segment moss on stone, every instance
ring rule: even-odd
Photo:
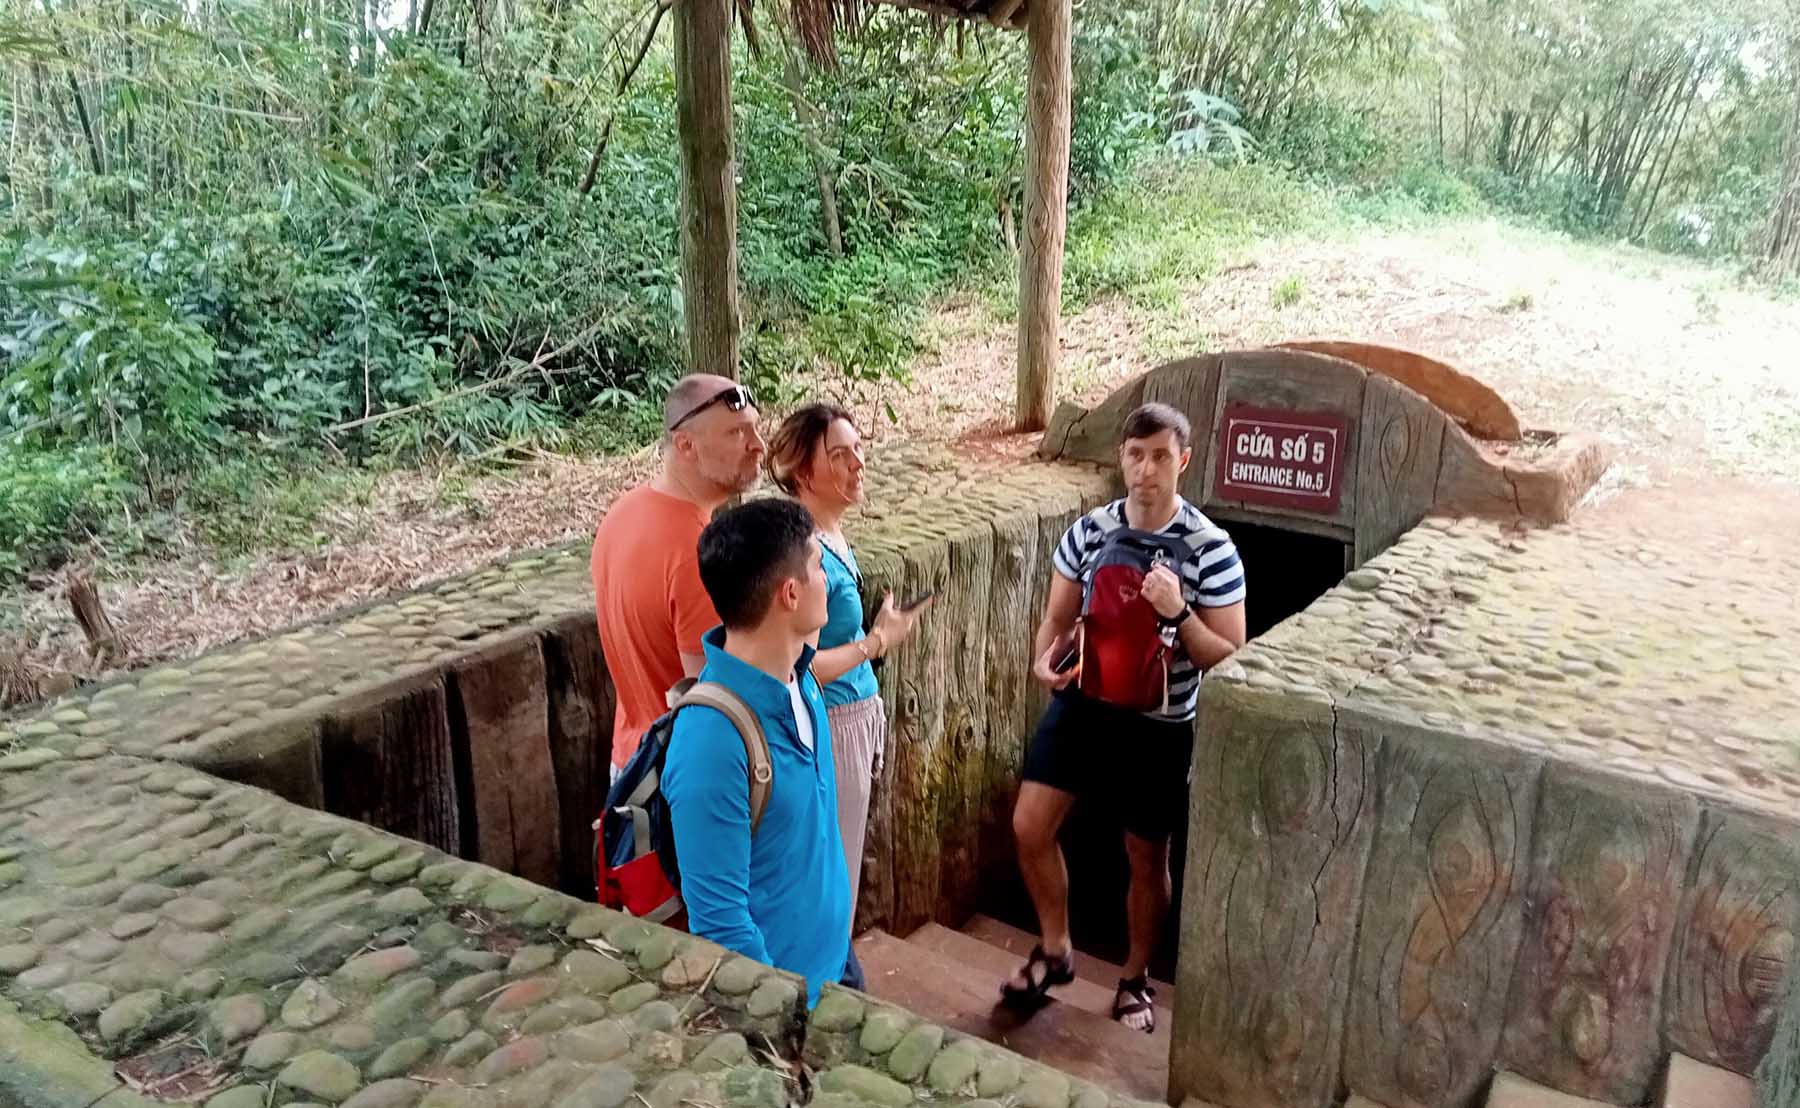
[[[1770,1047],[1756,1073],[1757,1089],[1757,1108],[1800,1108],[1800,961],[1790,969],[1787,995]]]
[[[860,1066],[842,1065],[827,1071],[818,1077],[818,1086],[824,1092],[849,1096],[885,1108],[907,1108],[914,1100],[911,1089],[890,1077]]]

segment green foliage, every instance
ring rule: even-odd
[[[15,7],[0,46],[9,155],[0,186],[0,479],[35,506],[1,537],[15,573],[113,507],[194,513],[221,549],[311,542],[321,503],[353,486],[295,479],[330,458],[374,466],[530,444],[589,450],[633,449],[657,434],[659,395],[681,370],[675,114],[667,22],[621,93],[620,70],[651,23],[645,6],[620,0],[540,5],[441,0],[429,35],[414,28],[419,5],[65,0]],[[1065,308],[1114,294],[1165,305],[1245,239],[1331,218],[1433,219],[1496,207],[1576,234],[1627,235],[1668,250],[1723,258],[1756,251],[1790,138],[1800,60],[1791,19],[1762,4],[1524,0],[1502,14],[1475,0],[1134,0],[1077,6]],[[954,35],[893,6],[877,6],[830,70],[790,64],[790,46],[759,4],[762,50],[734,60],[744,374],[766,397],[790,398],[800,368],[861,382],[906,376],[930,298],[955,286],[1014,296],[1010,239],[1020,231],[1024,37],[973,24]]]
[[[373,471],[332,465],[319,458],[304,454],[279,460],[251,452],[221,459],[197,473],[180,498],[182,512],[197,522],[200,535],[218,552],[230,556],[248,555],[270,548],[307,549],[322,547],[334,538],[323,518],[332,506],[367,502],[374,480]]]
[[[1271,301],[1273,307],[1280,309],[1292,306],[1300,302],[1304,295],[1304,279],[1299,275],[1290,275],[1278,283],[1272,290]]]
[[[1395,176],[1391,188],[1416,204],[1419,210],[1428,215],[1453,215],[1474,213],[1485,209],[1484,199],[1474,185],[1441,166],[1414,161],[1402,167]]]
[[[19,441],[42,443],[59,439],[105,443],[133,458],[147,477],[195,458],[217,438],[216,421],[224,407],[216,382],[213,343],[205,331],[145,289],[141,274],[149,259],[129,249],[102,253],[32,240],[13,250],[0,264],[8,274],[0,293],[0,347],[8,364],[0,383],[0,415]]]
[[[1168,299],[1175,287],[1215,272],[1224,253],[1253,238],[1296,229],[1325,215],[1319,196],[1277,168],[1255,163],[1216,166],[1179,159],[1148,164],[1132,188],[1111,193],[1071,215],[1064,273],[1064,310],[1072,312],[1105,295],[1123,295],[1150,302]]]
[[[38,458],[99,444],[157,506],[185,510],[223,550],[308,541],[312,492],[290,488],[322,440],[358,462],[485,454],[508,442],[624,450],[655,435],[661,394],[681,370],[674,93],[665,33],[622,96],[594,92],[614,80],[618,44],[642,35],[641,9],[603,3],[557,19],[521,10],[485,38],[446,0],[431,37],[387,27],[375,53],[367,30],[310,4],[120,6],[119,0],[71,0],[52,11],[24,10],[23,41],[62,44],[32,55],[45,80],[19,86],[13,161],[1,179],[0,432]],[[958,52],[911,14],[881,10],[834,71],[803,70],[803,95],[818,111],[812,135],[782,74],[780,49],[739,57],[736,72],[744,374],[768,396],[785,395],[784,378],[802,365],[862,380],[905,375],[927,298],[970,274],[1007,273],[1002,214],[1018,206],[1023,36],[981,30]],[[1083,100],[1106,125],[1078,139],[1074,157],[1098,183],[1126,170],[1149,130],[1137,117],[1147,72],[1117,34],[1106,64],[1084,69]],[[825,249],[816,147],[823,151],[842,221],[843,255]],[[61,89],[80,80],[107,159],[97,170]],[[580,188],[601,131],[609,136],[590,188]],[[80,530],[79,511],[33,515]],[[274,468],[220,462],[265,454]],[[42,485],[41,465],[18,479]]]
[[[1240,124],[1240,113],[1228,100],[1192,88],[1175,97],[1176,105],[1168,145],[1179,156],[1215,158],[1229,161],[1243,159],[1254,146],[1249,133]]]
[[[15,580],[29,573],[52,568],[66,560],[70,544],[116,524],[116,517],[139,501],[136,488],[110,447],[86,446],[45,451],[0,445],[0,517],[0,582]]]
[[[1760,239],[1776,199],[1778,181],[1742,165],[1731,165],[1720,175],[1712,192],[1662,213],[1649,227],[1645,236],[1646,245],[1671,253],[1713,258],[1751,257],[1760,247]]]
[[[1125,5],[1104,19],[1083,18],[1076,21],[1073,49],[1070,191],[1077,203],[1128,178],[1142,157],[1155,150],[1162,137],[1169,98],[1168,85],[1142,44],[1155,31],[1147,12]]]
[[[1381,177],[1394,156],[1390,141],[1382,134],[1372,113],[1335,100],[1316,98],[1294,103],[1265,132],[1261,146],[1265,158],[1310,180],[1361,184]]]

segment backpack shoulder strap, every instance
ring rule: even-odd
[[[1111,511],[1113,505],[1109,502],[1093,509],[1088,512],[1086,518],[1097,527],[1102,534],[1108,534],[1121,529],[1124,525],[1122,519]]]
[[[767,739],[758,717],[745,701],[729,688],[713,682],[696,682],[682,692],[674,707],[697,705],[711,708],[723,714],[733,725],[744,742],[748,763],[750,821],[752,837],[756,834],[765,808],[773,774],[771,758]]]
[[[1190,552],[1195,552],[1216,538],[1223,538],[1229,541],[1229,535],[1194,505],[1184,501],[1182,512],[1191,512],[1199,523],[1181,539]]]
[[[665,706],[672,711],[681,704],[686,694],[696,684],[696,678],[684,676],[665,692]]]

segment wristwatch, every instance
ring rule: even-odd
[[[1158,614],[1159,627],[1168,628],[1178,628],[1195,614],[1191,606],[1185,608],[1177,617],[1164,617]]]

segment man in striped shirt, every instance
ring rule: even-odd
[[[1037,912],[1042,940],[1020,972],[1002,987],[1005,1000],[1021,1007],[1041,1002],[1046,989],[1074,980],[1067,905],[1068,875],[1056,835],[1078,795],[1089,795],[1119,812],[1131,871],[1127,910],[1131,947],[1115,1001],[1114,1019],[1147,1033],[1155,1028],[1147,968],[1170,902],[1169,838],[1185,809],[1200,675],[1245,642],[1244,573],[1231,538],[1177,492],[1179,477],[1191,461],[1191,430],[1185,415],[1167,405],[1147,404],[1132,412],[1124,424],[1119,455],[1128,496],[1075,521],[1056,547],[1048,603],[1035,639],[1033,677],[1055,693],[1030,746],[1013,821],[1023,875]],[[1154,608],[1161,627],[1173,638],[1166,703],[1147,712],[1132,711],[1085,696],[1063,664],[1073,647],[1096,557],[1119,526],[1172,538],[1188,554],[1179,564],[1157,563],[1144,577],[1139,598]]]

